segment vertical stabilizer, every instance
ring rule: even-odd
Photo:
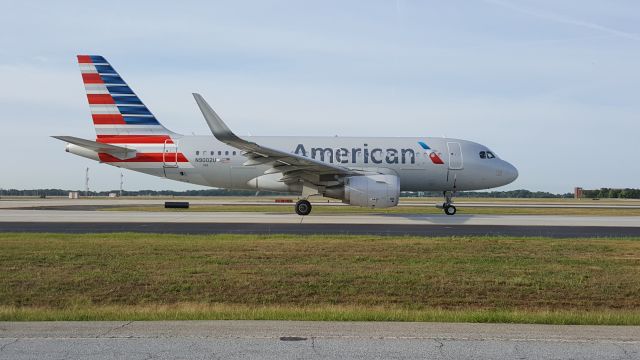
[[[123,141],[127,137],[135,137],[135,143],[143,138],[155,141],[161,138],[168,139],[174,133],[164,127],[138,97],[108,62],[104,57],[95,55],[77,55],[78,60],[94,125],[99,140],[112,139],[118,138]]]

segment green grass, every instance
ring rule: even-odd
[[[465,215],[567,215],[590,216],[640,216],[640,209],[636,208],[625,209],[611,208],[529,208],[507,207],[458,207],[458,214]],[[293,205],[277,205],[273,204],[257,205],[191,205],[189,209],[165,209],[163,205],[151,205],[112,207],[101,209],[109,211],[183,212],[254,212],[277,213],[293,213]],[[319,214],[327,215],[332,214],[338,215],[343,214],[387,214],[410,215],[433,214],[443,214],[442,210],[431,206],[401,206],[383,209],[372,209],[353,206],[326,206],[321,205],[313,207],[312,216]]]
[[[568,324],[640,324],[640,238],[605,239],[560,239],[493,237],[450,237],[446,238],[353,236],[221,235],[94,234],[85,235],[0,233],[0,320],[148,320],[171,319],[244,319],[514,322]]]
[[[640,325],[640,311],[608,310],[593,311],[497,310],[407,309],[387,307],[338,306],[334,305],[301,307],[287,306],[258,306],[211,304],[181,304],[167,305],[140,305],[82,306],[68,307],[64,309],[0,306],[0,321],[146,321],[169,320],[281,320],[304,321],[381,321],[426,322],[515,323],[570,325]]]

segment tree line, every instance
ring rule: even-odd
[[[628,188],[621,189],[607,188],[603,188],[595,190],[583,190],[583,198],[612,198],[635,199],[640,199],[640,189]]]
[[[200,197],[213,196],[284,196],[292,194],[263,191],[259,192],[244,190],[210,189],[205,189],[201,190],[187,190],[183,191],[165,190],[148,190],[126,191],[121,192],[123,196],[148,196],[152,197],[163,196],[196,196]],[[567,193],[559,194],[546,192],[521,189],[519,190],[479,192],[481,191],[468,191],[458,192],[455,196],[462,197],[491,198],[572,198],[574,193]],[[583,198],[615,198],[640,199],[640,189],[627,188],[623,189],[602,188],[597,190],[583,190]],[[68,196],[69,192],[76,192],[84,196],[86,192],[79,190],[51,189],[29,189],[25,190],[13,189],[4,189],[0,191],[0,196],[33,196],[37,197],[58,196]],[[441,197],[443,192],[402,192],[400,197]],[[112,190],[108,191],[90,191],[85,195],[92,196],[107,196],[111,193],[119,194],[119,190]]]

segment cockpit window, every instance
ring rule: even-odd
[[[486,154],[488,159],[492,159],[496,157],[495,156],[492,152],[488,151],[487,152]]]
[[[481,159],[485,159],[486,157],[486,153],[485,151],[481,151],[479,152],[479,156]]]

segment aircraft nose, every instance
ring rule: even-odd
[[[504,178],[507,182],[506,181],[507,184],[512,182],[516,180],[517,179],[519,174],[518,171],[515,166],[505,161],[504,163],[503,170],[503,174]]]

